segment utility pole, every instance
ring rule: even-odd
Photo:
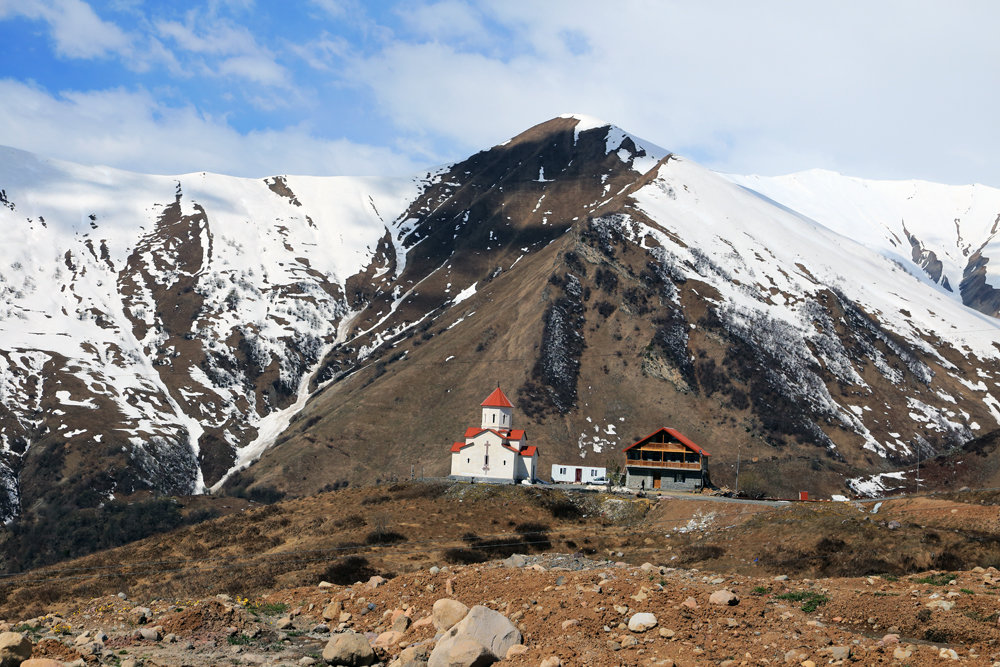
[[[736,469],[736,479],[735,490],[734,495],[738,495],[739,483],[739,476],[741,456],[741,447],[738,442],[738,457]]]

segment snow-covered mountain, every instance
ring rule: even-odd
[[[989,188],[876,183],[812,173],[777,179],[721,176],[599,120],[565,115],[466,160],[405,180],[279,176],[255,181],[215,175],[149,176],[57,162],[10,149],[0,152],[0,221],[7,241],[0,245],[0,476],[4,519],[70,495],[89,502],[143,488],[187,494],[220,485],[247,464],[242,480],[300,492],[425,466],[427,474],[447,470],[442,450],[481,390],[503,379],[549,463],[581,456],[602,461],[609,451],[670,421],[713,451],[716,481],[727,481],[729,455],[738,447],[788,480],[803,459],[826,489],[863,474],[883,472],[998,427],[998,329],[990,264],[1000,193]]]
[[[1000,257],[1000,190],[981,185],[953,186],[920,181],[874,181],[848,177],[830,171],[812,170],[780,177],[730,176],[733,181],[764,195],[887,257],[922,268],[928,278],[966,305],[994,317],[1000,315],[1000,261],[990,263],[991,258]]]

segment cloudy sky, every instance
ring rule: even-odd
[[[402,174],[465,157],[556,115],[573,111],[604,118],[643,138],[721,171],[772,175],[817,167],[870,178],[920,178],[950,183],[980,182],[1000,188],[1000,38],[1000,3],[989,0],[757,0],[641,0],[616,2],[581,0],[458,0],[391,2],[353,0],[146,2],[139,0],[0,0],[0,143],[62,159],[161,173],[211,171],[248,176],[275,174]]]

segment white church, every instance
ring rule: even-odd
[[[464,442],[455,442],[451,448],[451,478],[467,480],[516,483],[525,480],[533,483],[536,474],[538,451],[537,446],[528,446],[524,430],[513,429],[513,406],[499,386],[482,403],[482,418],[480,427],[470,427],[466,430]]]

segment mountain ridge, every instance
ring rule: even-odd
[[[0,432],[5,519],[62,508],[62,496],[99,499],[141,489],[186,493],[257,485],[296,494],[423,469],[432,475],[447,472],[445,451],[484,389],[502,380],[549,463],[576,458],[602,463],[619,447],[669,420],[719,454],[714,480],[727,484],[736,448],[757,459],[762,480],[780,490],[802,478],[821,492],[845,491],[847,480],[885,472],[965,442],[1000,421],[1000,403],[993,396],[999,353],[987,336],[966,335],[971,328],[1000,329],[995,319],[968,309],[935,280],[904,238],[891,257],[835,231],[799,201],[756,191],[595,119],[572,115],[549,120],[500,145],[409,180],[281,176],[241,180],[203,173],[157,177],[44,161],[0,166],[1,220],[14,239],[0,254],[0,287],[7,303],[0,313]],[[434,369],[434,391],[413,392],[429,379],[421,367]],[[994,246],[979,247],[987,267]]]

